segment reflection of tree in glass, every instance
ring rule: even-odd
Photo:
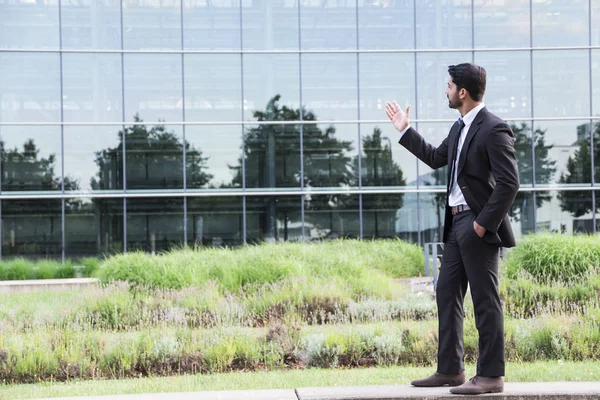
[[[533,169],[532,161],[531,130],[531,124],[521,123],[521,125],[511,124],[511,128],[514,134],[515,139],[514,143],[521,185],[532,185]],[[537,185],[550,184],[556,171],[556,161],[549,159],[549,152],[553,147],[553,145],[546,145],[545,140],[546,130],[542,130],[538,128],[534,134],[535,174],[535,181]],[[530,232],[534,232],[534,205],[531,199],[531,193],[518,191],[509,215],[517,221],[521,221],[522,233]],[[551,201],[551,196],[543,192],[536,192],[536,198],[535,207],[540,208],[544,202]]]
[[[578,128],[583,135],[578,135],[578,140],[576,144],[578,148],[569,158],[567,162],[567,172],[562,174],[559,180],[560,184],[588,184],[592,182],[592,178],[591,174],[592,170],[590,145],[589,124],[579,126]],[[561,205],[561,210],[571,213],[575,217],[580,217],[592,211],[591,193],[584,191],[560,191],[557,196]],[[594,128],[594,143],[600,143],[600,123],[597,123]],[[600,146],[596,145],[594,149],[594,160],[600,160]],[[594,167],[594,172],[595,176],[599,176],[600,170],[600,164],[596,163]],[[596,208],[600,207],[600,196],[596,195]]]
[[[406,186],[406,181],[400,166],[393,159],[392,155],[391,142],[388,137],[382,137],[382,133],[380,127],[374,127],[372,135],[365,136],[362,140],[362,157],[361,161],[362,177],[362,186],[382,186],[389,187]],[[363,210],[373,213],[374,221],[374,230],[373,234],[377,237],[381,236],[380,229],[386,231],[385,236],[391,235],[395,225],[396,214],[397,210],[403,207],[403,193],[396,193],[394,194],[372,194],[368,195],[368,201],[363,201]],[[358,156],[354,162],[355,176],[358,176]],[[388,229],[378,226],[383,221],[387,221]],[[383,146],[384,138],[389,142]]]
[[[39,157],[40,151],[32,139],[28,139],[23,145],[23,149],[5,149],[5,142],[0,142],[0,146],[2,167],[2,182],[3,190],[17,191],[22,190],[33,190],[52,191],[61,190],[61,181],[60,172],[55,172],[56,155],[51,153],[47,158]],[[78,182],[68,177],[65,177],[64,185],[66,191],[75,190],[79,190]]]
[[[122,177],[122,164],[123,136],[126,142],[127,184],[127,189],[154,189],[183,188],[183,142],[173,131],[169,132],[164,125],[156,125],[148,129],[148,125],[135,124],[126,128],[124,137],[122,131],[118,131],[119,143],[115,148],[109,148],[96,152],[97,176],[91,179],[91,187],[95,190],[107,190],[120,188]],[[186,142],[186,164],[187,186],[197,188],[206,187],[213,176],[207,172],[206,162],[209,157],[203,157],[201,151],[196,149]],[[134,122],[143,122],[137,114]]]

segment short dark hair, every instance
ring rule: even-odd
[[[486,71],[484,68],[471,63],[463,63],[456,65],[450,65],[448,68],[448,72],[456,86],[460,89],[464,88],[470,95],[474,101],[481,101],[485,92],[486,86]]]

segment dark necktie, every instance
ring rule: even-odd
[[[458,132],[456,136],[454,150],[453,158],[450,166],[451,172],[450,180],[448,184],[448,194],[451,192],[453,185],[455,177],[456,171],[455,172],[456,160],[458,159],[459,155],[458,147],[460,138],[462,133],[462,129],[466,126],[461,116],[458,120]]]

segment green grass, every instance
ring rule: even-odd
[[[64,383],[44,383],[32,385],[20,385],[0,386],[0,398],[15,399],[93,395],[133,394],[168,392],[187,392],[221,390],[291,389],[305,387],[408,384],[411,380],[430,375],[435,369],[431,367],[389,367],[387,368],[340,369],[313,369],[250,373],[244,372],[204,375],[192,375],[169,377],[97,381],[76,381]],[[600,362],[554,362],[518,363],[507,363],[506,382],[590,381],[600,380]],[[475,365],[469,364],[466,368],[468,376],[475,375]]]
[[[309,244],[300,243],[265,244],[234,249],[202,248],[183,250],[174,250],[164,254],[157,255],[135,252],[109,258],[100,266],[99,275],[104,282],[119,280],[150,287],[179,288],[204,285],[209,281],[214,281],[230,292],[237,292],[245,286],[277,282],[286,279],[313,277],[324,281],[344,279],[357,292],[371,293],[379,291],[388,278],[419,276],[424,273],[424,259],[421,247],[398,240],[378,240],[370,241],[348,240],[334,241]]]
[[[559,282],[564,283],[581,282],[585,280],[592,274],[596,274],[600,265],[600,235],[577,235],[571,236],[560,234],[545,233],[547,234],[526,235],[520,239],[518,245],[508,253],[505,262],[507,276],[512,279],[516,279],[525,273],[527,278],[535,280],[539,283],[545,283]]]
[[[16,258],[6,261],[0,261],[0,280],[18,280],[41,279],[55,279],[72,278],[76,276],[78,272],[76,266],[82,266],[79,272],[82,277],[92,277],[100,264],[99,260],[95,258],[85,258],[81,260],[67,260],[63,263],[59,261],[51,260],[45,260],[33,261],[22,258]]]

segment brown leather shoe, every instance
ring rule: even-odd
[[[488,393],[499,393],[503,392],[504,382],[502,377],[492,378],[488,377],[476,376],[460,386],[450,389],[450,393],[457,394],[470,395],[474,395]]]
[[[411,382],[411,385],[418,387],[430,387],[453,386],[458,386],[464,383],[466,379],[464,371],[457,374],[444,374],[437,372],[431,376],[427,378],[415,380]]]

